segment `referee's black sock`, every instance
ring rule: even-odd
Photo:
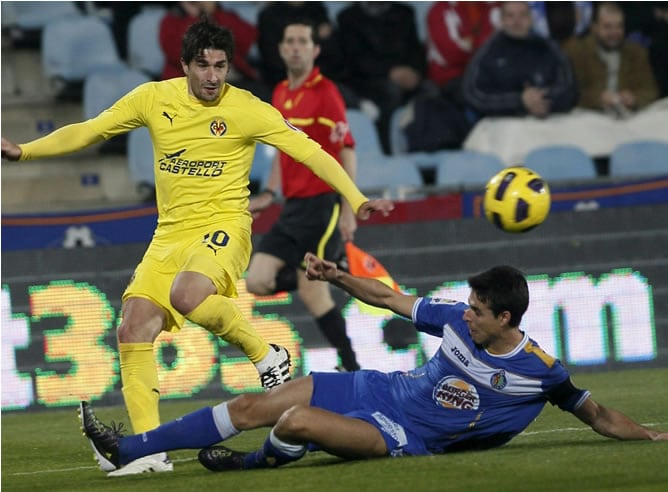
[[[352,371],[360,369],[360,367],[356,360],[356,357],[346,332],[346,322],[338,308],[335,307],[322,316],[316,319],[319,328],[325,337],[332,346],[337,349],[343,367],[348,371]]]
[[[297,273],[295,268],[287,266],[284,266],[277,274],[275,280],[275,292],[289,292],[293,291],[297,289]]]

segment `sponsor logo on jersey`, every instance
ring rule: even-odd
[[[158,161],[160,171],[178,175],[204,177],[216,177],[222,175],[224,167],[228,161],[206,160],[190,160],[181,157],[186,151],[186,149],[182,149],[174,153],[167,154]]]
[[[507,385],[508,381],[504,370],[500,370],[492,375],[490,379],[490,383],[493,388],[497,390],[501,390]]]
[[[436,404],[445,408],[467,410],[478,410],[480,401],[477,389],[472,385],[461,379],[454,376],[447,376],[439,381],[434,388],[433,393],[433,398]]]
[[[221,119],[220,120],[216,119],[210,123],[210,131],[212,135],[220,137],[226,133],[227,129],[226,123]]]
[[[466,356],[458,347],[454,346],[450,348],[451,353],[464,365],[464,366],[469,367],[470,363],[470,361]]]

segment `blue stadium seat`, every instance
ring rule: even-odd
[[[272,146],[257,142],[254,157],[250,175],[250,181],[254,181],[258,183],[259,191],[265,188],[270,175],[274,157],[278,151]]]
[[[21,29],[30,30],[42,29],[49,22],[61,18],[76,18],[82,15],[75,5],[73,1],[56,1],[52,2],[36,1],[19,1],[7,2],[3,1],[1,4],[1,19],[2,27],[14,26]]]
[[[141,11],[130,20],[128,27],[127,41],[128,53],[128,62],[130,66],[145,72],[155,79],[159,78],[162,72],[164,64],[164,55],[159,42],[159,29],[160,23],[166,12],[165,8],[157,7],[144,7]]]
[[[346,112],[349,126],[356,143],[356,150],[358,162],[366,163],[367,161],[376,162],[382,162],[386,157],[383,153],[378,134],[374,123],[365,113],[360,110],[354,109],[347,109]]]
[[[441,151],[431,154],[436,163],[436,185],[442,187],[477,186],[481,185],[484,186],[490,178],[502,170],[505,166],[499,158],[493,155],[471,150],[455,150],[453,151]]]
[[[119,98],[136,87],[151,80],[148,76],[142,72],[125,66],[118,67],[104,67],[96,70],[89,74],[84,81],[83,94],[83,107],[84,117],[87,119],[94,117],[117,101]]]
[[[388,191],[393,196],[401,198],[406,189],[423,187],[423,180],[418,168],[412,160],[404,157],[386,157],[381,161],[368,161],[358,162],[357,170],[356,183],[360,190],[364,192],[375,193],[384,191]]]
[[[233,11],[240,17],[247,22],[253,25],[257,25],[258,15],[259,11],[263,8],[262,2],[252,1],[234,1],[232,2],[220,2],[225,10]]]
[[[140,184],[155,185],[154,166],[154,158],[153,147],[149,132],[146,127],[141,127],[130,132],[128,136],[128,167],[131,178],[136,184]]]
[[[415,19],[416,27],[419,39],[424,43],[427,39],[428,32],[427,25],[427,19],[428,13],[434,2],[430,1],[410,1],[405,3],[413,8],[415,13]]]
[[[645,140],[621,144],[614,149],[610,157],[610,165],[609,172],[610,176],[635,176],[668,175],[668,142],[653,140]]]
[[[524,161],[524,165],[536,172],[547,181],[572,180],[592,179],[596,177],[596,170],[595,165],[591,157],[580,148],[573,145],[555,145],[537,148],[528,153]]]
[[[330,21],[336,26],[338,15],[341,11],[354,4],[354,2],[346,1],[324,1],[325,5],[328,15]]]
[[[112,34],[108,25],[98,18],[89,16],[73,17],[66,17],[48,22],[43,29],[42,38],[42,63],[45,76],[52,81],[61,80],[65,82],[83,81],[90,73],[99,68],[113,66],[120,67],[124,65],[118,54]]]

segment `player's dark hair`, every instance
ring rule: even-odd
[[[507,310],[511,316],[509,325],[513,327],[519,326],[523,315],[527,310],[529,302],[529,294],[527,282],[522,272],[511,266],[496,266],[482,273],[469,277],[468,284],[480,301],[487,305],[495,316]]]
[[[221,50],[225,52],[229,63],[231,63],[233,57],[235,45],[233,36],[231,32],[228,28],[216,25],[204,18],[190,26],[183,37],[181,56],[186,64],[190,64],[190,62],[198,56],[202,55],[203,51],[207,49]]]
[[[312,40],[315,45],[320,45],[321,41],[319,35],[318,27],[314,20],[308,17],[296,17],[298,18],[291,19],[285,22],[283,26],[283,34],[281,39],[281,43],[285,36],[285,31],[288,26],[297,25],[311,27],[311,36]]]

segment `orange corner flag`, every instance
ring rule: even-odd
[[[382,264],[373,256],[355,245],[350,240],[345,244],[347,259],[348,257],[349,270],[352,275],[369,278],[374,278],[380,281],[394,290],[400,292],[399,285],[395,282]],[[390,311],[369,305],[359,300],[357,300],[361,312],[367,314],[387,315]]]

